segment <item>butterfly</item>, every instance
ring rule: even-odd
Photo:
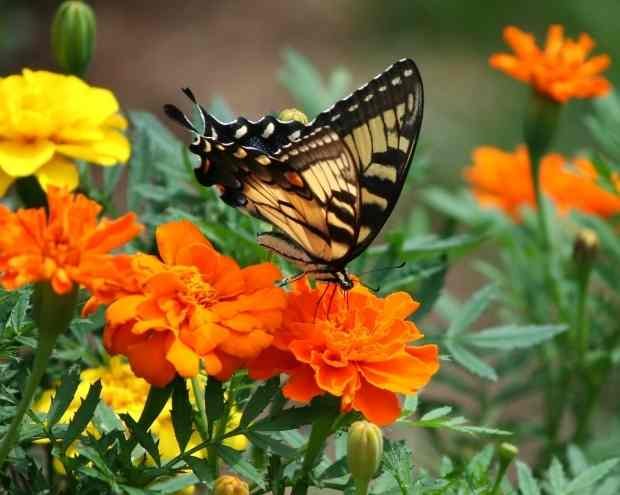
[[[413,60],[401,59],[366,84],[318,115],[312,122],[282,121],[268,115],[254,122],[241,117],[231,123],[222,123],[200,106],[189,88],[183,90],[198,110],[200,129],[183,112],[173,105],[163,106],[167,115],[194,133],[194,139],[188,148],[202,160],[194,174],[202,185],[218,187],[223,201],[273,225],[277,230],[257,235],[260,244],[296,264],[301,270],[300,276],[309,274],[316,280],[336,283],[345,291],[354,285],[345,267],[366,249],[378,234],[394,208],[404,184],[419,135],[423,112],[423,87],[420,74]]]

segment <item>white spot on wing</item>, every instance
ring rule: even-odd
[[[381,86],[377,89],[381,92],[383,92],[387,90],[387,86],[383,85],[384,86]]]
[[[358,109],[358,105],[356,104],[354,104],[349,107],[348,106],[348,111],[351,112],[352,112]]]
[[[269,122],[271,123],[268,123],[263,132],[262,135],[263,138],[267,138],[274,132],[275,128],[275,126],[273,122]]]
[[[299,139],[299,138],[301,134],[301,130],[296,130],[298,131],[295,131],[289,135],[289,139],[291,140],[295,140]]]
[[[337,120],[341,117],[341,114],[336,114],[332,116],[330,120],[333,122]]]
[[[396,78],[392,79],[391,83],[395,86],[401,83],[401,78],[399,77],[394,77]]]
[[[405,77],[409,77],[413,74],[413,70],[411,69],[406,69],[403,73],[403,74]]]
[[[235,134],[235,138],[238,139],[242,138],[247,132],[248,130],[247,126],[243,125],[236,130]]]
[[[375,95],[371,93],[369,94],[364,97],[364,101],[367,102],[369,102],[374,96]]]

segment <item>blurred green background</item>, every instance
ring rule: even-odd
[[[177,89],[188,84],[204,102],[219,94],[235,112],[252,118],[292,105],[292,100],[277,79],[284,47],[294,48],[311,59],[325,73],[338,66],[348,68],[352,75],[352,87],[363,83],[400,57],[413,57],[421,68],[426,90],[426,104],[422,143],[433,164],[433,178],[450,185],[461,181],[461,168],[467,164],[473,147],[488,143],[512,149],[521,139],[521,119],[529,88],[489,68],[487,61],[490,54],[505,48],[500,31],[510,23],[532,32],[542,41],[549,23],[563,23],[572,38],[585,31],[597,41],[595,52],[607,52],[617,61],[620,50],[620,32],[611,20],[620,18],[620,1],[548,0],[460,2],[443,0],[396,0],[380,2],[369,0],[343,0],[319,2],[309,0],[256,2],[245,1],[185,0],[176,3],[165,0],[92,0],[98,19],[97,53],[88,75],[89,82],[112,89],[126,108],[147,108],[162,117],[161,104],[183,101]],[[0,0],[0,75],[6,75],[25,67],[54,69],[49,47],[49,24],[58,1],[34,0]],[[554,149],[570,154],[589,144],[589,137],[581,122],[580,113],[589,108],[589,102],[577,102],[567,108]],[[611,81],[618,80],[618,66],[606,72]]]

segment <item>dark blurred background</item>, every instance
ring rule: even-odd
[[[572,38],[585,31],[597,41],[595,52],[607,52],[617,61],[620,50],[620,32],[611,20],[620,18],[620,1],[546,0],[460,2],[441,0],[393,0],[385,3],[368,0],[343,0],[318,2],[309,0],[260,2],[197,0],[92,0],[98,23],[96,55],[87,76],[90,83],[113,89],[124,107],[147,109],[162,117],[162,103],[183,101],[177,89],[188,84],[204,102],[220,95],[235,112],[252,118],[294,104],[277,78],[284,48],[293,48],[311,59],[324,74],[339,66],[351,70],[353,87],[360,85],[400,57],[412,57],[418,62],[424,79],[427,101],[422,141],[438,180],[453,184],[461,180],[460,168],[468,163],[471,148],[485,143],[511,148],[521,141],[520,124],[529,88],[489,68],[487,60],[491,53],[506,49],[501,36],[502,28],[511,23],[535,34],[542,41],[549,23],[563,23]],[[49,46],[49,25],[58,0],[0,0],[0,76],[16,72],[23,67],[55,69]],[[578,116],[590,103],[580,102],[568,106],[554,148],[569,154],[589,144],[588,136]],[[618,80],[618,66],[613,66],[607,74],[612,81]]]

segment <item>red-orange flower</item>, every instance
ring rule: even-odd
[[[610,91],[611,86],[608,80],[599,74],[611,64],[609,55],[603,54],[587,59],[595,44],[589,35],[582,33],[576,41],[564,37],[564,28],[559,25],[550,25],[544,49],[539,48],[533,35],[522,31],[514,26],[509,26],[504,29],[503,35],[506,42],[513,50],[515,54],[498,53],[491,56],[489,61],[491,66],[502,71],[515,78],[531,85],[539,92],[559,102],[565,102],[572,98],[589,98],[606,94]]]
[[[102,209],[100,205],[80,194],[73,195],[64,190],[51,187],[48,192],[49,214],[42,208],[23,209],[13,212],[0,204],[0,282],[3,287],[10,290],[33,282],[49,280],[56,294],[66,294],[72,289],[74,283],[81,284],[95,294],[106,290],[108,278],[113,276],[125,257],[107,254],[112,250],[121,246],[139,233],[142,228],[132,212],[114,220],[103,219],[98,222],[97,217]]]
[[[419,306],[409,295],[403,292],[394,293],[382,299],[359,286],[344,294],[333,285],[310,288],[305,281],[298,281],[289,295],[281,329],[275,335],[273,345],[249,364],[250,376],[256,379],[264,379],[284,371],[290,376],[283,392],[287,398],[305,403],[317,395],[328,393],[341,398],[342,411],[356,410],[375,423],[385,425],[394,421],[401,411],[397,394],[413,394],[426,385],[438,368],[438,351],[436,345],[410,346],[411,342],[422,337],[415,324],[407,319]]]
[[[520,209],[525,206],[535,207],[535,199],[531,176],[529,155],[526,147],[521,145],[513,152],[508,152],[492,147],[479,147],[472,152],[473,164],[466,169],[464,173],[472,188],[474,194],[481,205],[499,208],[516,220],[520,220]],[[566,212],[572,209],[604,217],[620,212],[620,196],[604,189],[597,184],[597,173],[591,162],[584,158],[576,158],[570,162],[562,154],[552,153],[542,158],[541,165],[541,185],[546,195],[550,197],[561,212]],[[620,192],[620,178],[616,182]]]
[[[246,361],[255,357],[272,343],[272,331],[281,325],[282,311],[286,303],[284,291],[274,286],[274,282],[281,277],[278,269],[269,262],[241,269],[234,260],[218,253],[194,225],[186,221],[178,221],[159,226],[156,232],[157,244],[161,258],[144,254],[135,254],[132,259],[133,287],[125,288],[107,310],[104,343],[110,354],[126,354],[135,373],[157,386],[164,386],[178,374],[185,377],[196,376],[201,361],[207,373],[225,380]]]

